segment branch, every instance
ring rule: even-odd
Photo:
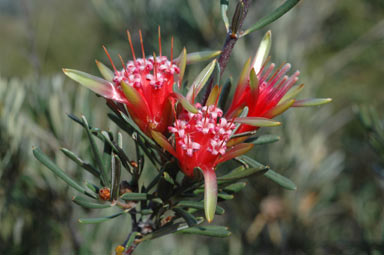
[[[220,75],[221,77],[228,63],[230,56],[235,45],[239,37],[238,31],[240,31],[248,11],[251,0],[240,0],[236,8],[235,12],[232,18],[232,22],[231,27],[227,33],[225,41],[219,58],[218,63],[220,67]],[[213,78],[211,78],[208,84],[206,92],[203,99],[203,103],[205,103],[212,89],[213,85]]]

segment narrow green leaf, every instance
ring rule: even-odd
[[[81,193],[83,193],[95,199],[97,198],[95,195],[86,191],[84,187],[80,186],[78,183],[73,180],[61,169],[49,158],[38,148],[33,148],[33,153],[36,159],[37,159],[44,165],[65,182],[70,186],[75,189]]]
[[[135,122],[123,113],[121,111],[120,116],[126,123],[127,124],[139,134],[140,134],[140,136],[144,138],[147,143],[151,145],[155,145],[155,142],[150,138],[139,128]]]
[[[239,117],[242,118],[246,117],[248,115],[249,109],[247,106],[243,106],[245,107],[241,110]],[[236,124],[235,128],[232,133],[232,136],[236,135],[236,133],[242,124],[240,123],[236,123],[235,126]],[[234,140],[228,142],[227,146],[231,146],[233,144],[231,143],[232,141]]]
[[[172,94],[177,100],[184,108],[186,110],[192,113],[198,113],[198,109],[189,102],[184,96],[176,92]]]
[[[109,203],[99,204],[101,203],[96,203],[89,201],[88,200],[84,198],[79,196],[76,196],[72,198],[72,201],[77,204],[85,208],[96,209],[100,209],[109,208],[113,206],[113,205]]]
[[[204,209],[204,201],[195,201],[187,200],[183,200],[179,202],[178,202],[176,206],[176,207],[181,208],[192,208],[202,210]],[[215,214],[220,215],[224,214],[225,212],[225,211],[222,207],[218,206],[216,206],[216,209]],[[203,193],[203,190],[202,191]]]
[[[178,62],[180,71],[179,74],[179,78],[178,85],[180,88],[184,77],[184,76],[186,68],[187,60],[187,53],[186,48],[183,48],[183,49],[179,57],[180,60]]]
[[[148,194],[146,193],[137,193],[129,192],[131,193],[126,193],[121,196],[120,198],[124,200],[130,201],[133,200],[131,201],[143,200],[147,200],[148,198]]]
[[[126,169],[131,169],[131,165],[129,164],[130,160],[129,159],[122,148],[122,140],[121,133],[118,133],[118,144],[121,144],[121,147],[120,145],[116,145],[111,139],[109,133],[105,131],[101,131],[101,135],[103,139],[103,141],[108,143],[111,147],[112,148],[114,153],[116,153],[119,157],[121,161],[121,162]]]
[[[232,36],[237,36],[237,33],[240,32],[239,28],[240,29],[242,24],[241,20],[243,20],[244,12],[245,14],[244,10],[245,6],[243,1],[238,1],[236,7],[235,11],[232,17],[231,28],[231,32]]]
[[[295,184],[289,179],[270,169],[263,175],[275,182],[282,186],[282,187],[287,189],[290,190],[296,190],[297,188]]]
[[[99,170],[98,170],[88,163],[83,161],[83,160],[74,153],[71,151],[65,148],[61,148],[60,150],[69,158],[73,161],[78,165],[86,170],[98,178],[100,177],[100,173]]]
[[[101,217],[95,218],[81,218],[77,221],[79,221],[79,223],[88,224],[95,224],[104,222],[117,217],[127,212],[128,211],[123,211],[118,213],[117,213],[113,215]]]
[[[221,16],[223,21],[226,28],[227,33],[229,30],[229,22],[228,18],[227,13],[229,2],[228,0],[222,0],[220,1],[221,9]]]
[[[100,176],[104,186],[109,187],[110,187],[110,184],[108,176],[107,171],[102,161],[102,159],[99,151],[93,136],[90,131],[90,129],[87,121],[85,117],[86,116],[82,116],[82,120],[89,140],[90,141],[91,149],[94,160],[95,160],[97,165],[101,171],[101,175]]]
[[[231,184],[223,188],[224,191],[228,193],[233,194],[238,192],[242,190],[247,184],[246,182],[240,182],[232,184]]]
[[[144,236],[142,239],[143,241],[145,240],[149,240],[157,238],[179,231],[183,230],[188,228],[188,225],[183,221],[180,222],[170,223],[153,232],[149,234]],[[196,219],[198,224],[202,223],[205,220],[201,217],[197,217]]]
[[[123,148],[123,137],[121,133],[119,132],[117,132],[117,145],[121,148]]]
[[[318,106],[324,104],[330,103],[333,100],[330,98],[314,98],[312,99],[308,99],[298,100],[294,102],[293,107],[305,107]]]
[[[220,84],[221,80],[221,70],[219,62],[217,60],[215,67],[216,72],[214,73],[216,73],[216,77],[215,84]]]
[[[258,168],[267,167],[253,159],[247,156],[243,155],[243,156],[238,157],[245,162],[243,163],[246,163],[250,167],[254,168]]]
[[[177,215],[178,215],[184,219],[188,225],[189,226],[191,227],[197,224],[197,220],[196,219],[193,215],[182,209],[178,208],[173,208],[173,209]]]
[[[125,246],[125,250],[129,249],[129,248],[133,243],[135,240],[138,234],[139,235],[140,233],[136,231],[134,232],[132,232],[129,236],[129,238]]]
[[[144,215],[149,215],[153,213],[154,211],[151,209],[144,209],[138,212],[141,214]]]
[[[234,198],[234,195],[225,193],[223,192],[219,193],[218,194],[218,198],[220,198],[224,200],[230,200]]]
[[[277,121],[271,119],[259,117],[239,117],[234,119],[234,122],[238,123],[245,124],[258,127],[272,127],[281,125],[281,123]]]
[[[253,136],[257,133],[258,130],[251,130],[253,131],[249,131],[240,133],[234,133],[231,137],[231,139],[234,138],[232,139],[236,138],[250,136],[248,137]]]
[[[99,193],[100,188],[96,185],[87,181],[85,181],[85,184],[88,188],[89,189],[93,192],[97,194]]]
[[[173,179],[167,172],[163,172],[163,178],[168,182],[173,185],[175,184],[174,180]]]
[[[119,192],[120,181],[121,175],[121,167],[120,160],[117,155],[114,154],[113,153],[111,167],[112,165],[111,171],[112,187],[111,194],[112,194],[111,198],[112,200],[116,200],[118,196]]]
[[[111,167],[112,157],[112,153],[113,149],[109,141],[104,141],[103,148],[102,158],[102,162],[104,166],[104,169],[110,169]],[[112,136],[111,132],[102,131],[102,133],[106,134],[110,139],[113,139],[113,134]],[[109,176],[108,175],[108,179],[112,182],[111,176]],[[110,173],[106,173],[108,174],[110,175]],[[105,136],[104,134],[103,136]]]
[[[76,116],[72,114],[67,114],[68,117],[74,121],[79,124],[83,127],[85,127],[85,126],[81,119]],[[101,129],[97,128],[94,128],[89,126],[89,128],[92,134],[96,135],[98,138],[102,140],[100,134],[102,132]]]
[[[110,69],[105,65],[101,62],[97,60],[96,59],[96,64],[101,74],[104,78],[105,79],[108,81],[112,82],[114,77],[114,74],[112,70]]]
[[[260,29],[267,25],[268,25],[282,16],[296,5],[300,0],[286,0],[283,4],[276,9],[270,13],[269,13],[259,20],[250,28],[246,30],[242,33],[242,36],[245,36],[252,32]]]
[[[189,53],[186,56],[186,64],[193,64],[209,60],[216,57],[221,54],[221,51],[219,50],[215,51],[204,51]],[[178,64],[180,62],[182,55],[180,55],[176,60],[175,58],[174,63]]]
[[[248,138],[245,142],[247,143],[251,143],[255,145],[260,145],[272,143],[276,142],[280,140],[280,137],[276,135],[272,135],[271,134],[267,135],[263,135],[256,137],[252,137]]]
[[[214,237],[218,237],[222,238],[230,236],[231,232],[230,231],[229,232],[227,227],[219,226],[214,226],[211,225],[207,226],[197,226],[184,229],[179,231],[180,233],[187,234],[192,234],[208,236]]]
[[[264,177],[265,176],[273,181],[277,183],[283,187],[289,190],[296,190],[297,187],[296,186],[292,181],[285,177],[281,175],[270,169],[268,171],[264,173]],[[259,167],[263,166],[262,164],[251,158],[243,155],[243,156],[240,157],[241,160],[245,160],[243,161],[248,164],[252,167]]]
[[[245,168],[242,166],[239,167],[234,169],[234,170],[227,174],[223,176],[217,178],[218,181],[232,181],[247,178],[253,175],[258,174],[262,174],[266,172],[269,168],[265,166],[261,165],[257,167],[247,168]]]
[[[194,81],[189,89],[189,90],[186,97],[190,102],[197,96],[204,86],[208,80],[212,73],[215,67],[216,61],[216,59],[215,59],[206,66],[199,74]]]

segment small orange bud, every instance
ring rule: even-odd
[[[122,245],[118,245],[115,249],[115,251],[116,255],[122,255],[125,249],[124,248]]]
[[[131,166],[137,168],[138,167],[138,163],[134,161],[131,161],[130,164]]]
[[[106,201],[110,199],[111,195],[110,189],[106,187],[104,187],[100,189],[99,192],[99,198],[102,200]]]
[[[161,226],[162,226],[166,224],[172,220],[173,218],[173,216],[167,216],[167,217],[161,220]]]

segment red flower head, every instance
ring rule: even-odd
[[[253,144],[240,144],[230,147],[226,146],[235,128],[235,124],[222,116],[223,111],[214,105],[205,106],[203,107],[199,104],[194,104],[198,111],[197,113],[183,112],[175,121],[174,125],[169,127],[169,131],[174,134],[175,148],[170,145],[165,138],[158,133],[153,135],[154,139],[178,159],[182,171],[189,177],[193,177],[195,168],[199,168],[203,171],[205,183],[205,191],[204,198],[206,218],[209,222],[212,221],[215,211],[217,200],[217,189],[215,169],[218,164],[245,153],[253,147]]]
[[[172,56],[170,61],[166,56],[162,56],[161,47],[160,43],[160,56],[156,57],[155,55],[148,58],[145,57],[144,49],[142,48],[143,58],[136,58],[134,54],[133,47],[131,41],[130,34],[128,33],[129,41],[132,49],[133,57],[133,61],[128,62],[121,71],[115,70],[113,81],[115,86],[122,95],[126,97],[125,103],[131,116],[142,130],[146,133],[150,134],[149,130],[154,130],[164,133],[172,120],[172,105],[169,99],[173,93],[174,75],[180,72],[179,67],[172,62]]]
[[[104,49],[115,71],[113,72],[100,62],[96,62],[105,80],[76,70],[63,69],[68,76],[102,96],[113,101],[126,104],[130,115],[142,131],[143,130],[149,136],[153,130],[163,133],[167,131],[167,127],[172,123],[172,106],[173,102],[170,99],[173,92],[174,78],[180,71],[179,67],[173,62],[173,37],[171,48],[171,60],[162,55],[161,47],[160,28],[159,29],[159,56],[154,55],[146,58],[143,45],[142,36],[140,30],[140,37],[142,54],[142,58],[136,58],[133,47],[130,33],[127,32],[133,58],[134,59],[125,63],[119,55],[123,68],[122,70],[117,70],[110,56],[104,46]]]
[[[220,158],[226,154],[227,150],[226,144],[233,132],[235,125],[233,122],[229,122],[226,118],[222,117],[223,113],[221,109],[213,105],[201,107],[201,104],[195,104],[196,108],[198,109],[198,113],[183,113],[175,122],[173,126],[169,127],[169,131],[175,134],[176,157],[179,159],[180,165],[184,173],[188,176],[193,176],[193,172],[194,168],[199,167],[204,171],[209,171],[214,170],[215,166],[220,162]]]
[[[237,87],[234,96],[233,100],[226,114],[227,117],[236,117],[246,105],[248,108],[248,117],[270,119],[282,113],[291,107],[310,106],[322,104],[330,102],[330,99],[308,99],[298,101],[292,98],[297,95],[303,88],[303,84],[295,85],[298,80],[299,70],[291,75],[287,75],[292,66],[288,63],[283,65],[276,70],[274,64],[267,65],[267,57],[270,49],[271,41],[271,33],[269,30],[264,37],[251,66],[249,59],[244,67]],[[260,127],[244,124],[236,131],[239,133],[255,130]]]

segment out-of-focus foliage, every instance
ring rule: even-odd
[[[284,174],[293,179],[298,187],[297,192],[285,191],[265,179],[250,180],[238,199],[225,204],[226,216],[215,218],[216,223],[229,225],[233,235],[225,240],[185,236],[170,236],[144,244],[137,249],[136,254],[267,254],[283,252],[288,254],[379,254],[384,248],[383,182],[372,166],[384,166],[369,145],[366,131],[352,113],[352,106],[358,103],[373,105],[382,121],[384,91],[382,87],[384,18],[384,3],[380,0],[365,1],[361,0],[340,1],[327,0],[323,1],[303,1],[290,13],[268,28],[273,30],[274,37],[273,56],[279,56],[274,62],[288,61],[301,71],[300,81],[305,83],[305,93],[312,96],[329,96],[334,99],[332,105],[320,109],[291,112],[283,119],[284,126],[279,131],[282,140],[266,149],[254,148],[255,158],[264,163],[271,162],[272,167],[285,170]],[[56,73],[64,67],[95,71],[94,58],[107,62],[100,45],[106,45],[116,61],[118,52],[126,59],[130,58],[124,30],[130,28],[136,41],[138,29],[143,29],[144,43],[149,52],[157,47],[156,33],[157,25],[161,25],[164,49],[170,46],[170,37],[174,35],[176,52],[186,46],[189,51],[208,49],[220,49],[225,35],[225,28],[220,18],[219,1],[169,1],[127,1],[117,0],[67,1],[51,0],[15,1],[7,0],[0,3],[0,73],[0,144],[0,253],[4,254],[95,253],[105,254],[111,252],[120,233],[128,231],[128,223],[113,221],[96,226],[79,226],[75,220],[87,212],[70,202],[71,191],[31,157],[32,145],[43,147],[71,176],[80,179],[80,172],[75,165],[67,161],[59,150],[59,145],[74,149],[80,154],[89,155],[83,131],[66,117],[65,113],[85,114],[98,127],[117,129],[106,121],[106,108],[100,99],[71,83],[64,81],[64,75]],[[225,76],[235,75],[247,58],[256,51],[255,46],[264,33],[260,32],[238,41]],[[278,4],[282,1],[253,1],[245,27]],[[230,1],[229,11],[234,10],[235,1]],[[193,76],[201,68],[187,71]]]

